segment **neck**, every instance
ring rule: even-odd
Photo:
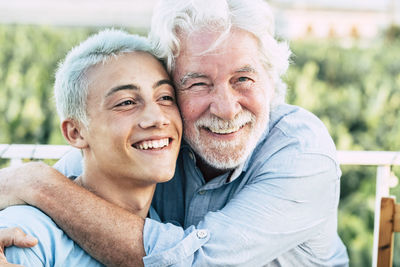
[[[93,172],[85,168],[84,174],[76,179],[76,183],[80,185],[100,197],[143,218],[146,218],[150,207],[155,188],[155,184],[144,186],[140,186],[134,183],[132,178],[127,177],[123,178],[119,177],[111,177],[105,174],[103,174],[97,171]]]
[[[199,168],[203,175],[204,179],[206,183],[210,181],[218,176],[222,174],[231,171],[229,170],[225,170],[217,169],[211,166],[204,161],[201,157],[197,156],[196,157],[196,164],[198,168]]]

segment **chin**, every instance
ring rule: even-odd
[[[150,179],[155,180],[156,183],[161,183],[166,182],[172,179],[174,175],[175,171],[175,169],[174,167],[172,171],[171,171],[155,174],[153,172],[153,177]],[[157,168],[153,168],[156,170],[157,170]]]
[[[155,179],[155,183],[162,183],[167,182],[173,178],[173,175],[166,175],[162,176],[157,176]],[[154,177],[153,178],[154,180]]]

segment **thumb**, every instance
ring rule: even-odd
[[[26,235],[20,228],[14,227],[16,228],[8,228],[0,229],[0,267],[3,267],[20,266],[8,263],[7,262],[4,252],[5,247],[14,245],[20,247],[31,247],[37,244],[38,240],[30,235]]]
[[[14,245],[20,247],[30,247],[34,246],[38,243],[37,239],[31,236],[24,233],[20,228],[16,227],[12,228],[8,228],[0,229],[0,247],[5,247]]]

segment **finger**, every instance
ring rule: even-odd
[[[4,247],[14,245],[20,247],[31,247],[37,244],[38,240],[35,238],[29,235],[25,234],[20,228],[16,227],[12,228],[10,228],[0,229],[0,247]]]
[[[31,236],[27,235],[19,228],[7,228],[3,229],[0,229],[0,267],[23,267],[20,265],[12,264],[7,262],[4,251],[4,247],[14,245],[21,247],[31,247],[37,244],[38,240],[35,238]]]
[[[0,247],[0,267],[2,267],[4,263],[5,265],[7,262],[4,252],[4,249],[1,245]]]
[[[24,267],[21,265],[19,265],[5,262],[5,263],[0,262],[0,267]]]

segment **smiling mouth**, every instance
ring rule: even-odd
[[[205,129],[215,134],[225,135],[237,132],[238,131],[243,128],[246,124],[243,125],[234,127],[226,128],[222,128],[206,127],[202,127]]]
[[[168,138],[162,138],[164,139],[152,140],[147,140],[138,142],[132,145],[132,147],[133,147],[140,150],[148,150],[153,149],[151,150],[157,149],[161,149],[168,146],[171,141],[172,143],[172,139]]]

